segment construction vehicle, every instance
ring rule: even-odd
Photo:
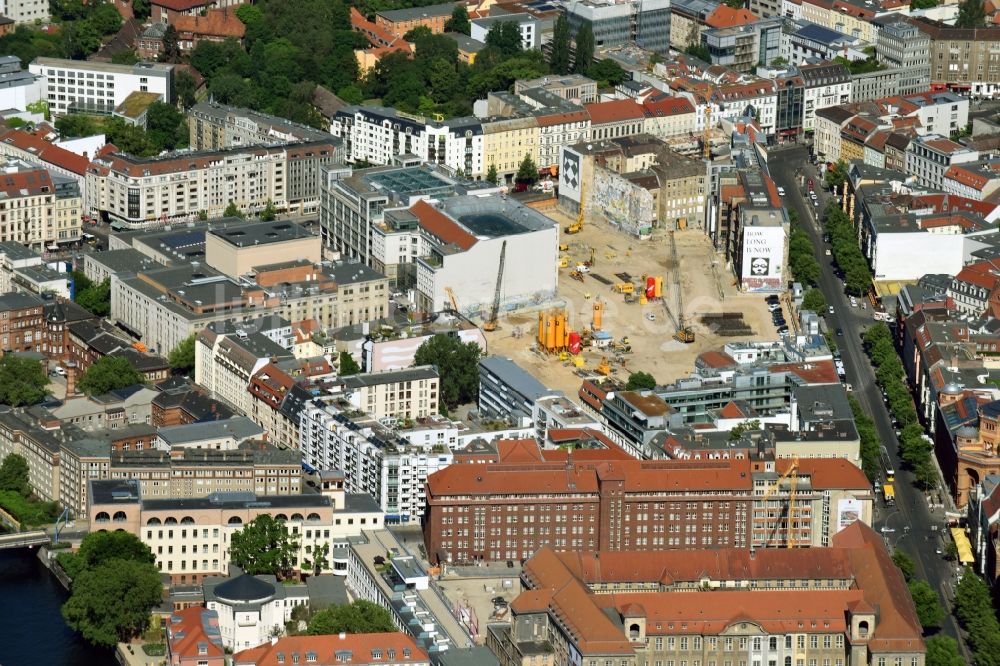
[[[502,244],[499,260],[499,264],[494,296],[488,318],[484,323],[482,327],[484,331],[491,332],[496,330],[498,326],[498,320],[501,292],[502,281],[505,263],[505,256],[507,244],[505,239]]]
[[[781,488],[782,483],[789,480],[789,497],[786,515],[786,527],[785,548],[792,548],[796,546],[794,532],[795,503],[797,488],[797,472],[799,464],[798,456],[792,458],[790,466],[766,492],[759,498],[755,498],[755,503],[760,502],[766,514],[766,504],[763,504]]]
[[[585,187],[581,179],[580,196],[580,203],[577,221],[563,229],[566,234],[576,234],[582,231],[584,224],[585,196]]]
[[[584,282],[584,274],[577,270],[573,270],[570,274],[570,277],[581,282]]]
[[[595,249],[591,247],[590,251],[590,255],[589,260],[583,262],[583,265],[589,268],[596,265],[595,253]]]
[[[601,361],[595,369],[595,371],[599,374],[607,376],[611,374],[611,369],[607,357],[602,357]]]
[[[615,293],[630,294],[634,293],[635,287],[633,283],[627,282],[621,282],[623,283],[614,284],[612,288]]]
[[[566,252],[570,249],[569,248],[568,244],[563,243],[559,244],[558,248],[560,252]]]
[[[634,295],[635,294],[631,294],[625,293],[624,298],[625,303],[632,304],[630,303],[635,303],[637,299]]]
[[[569,265],[569,259],[567,256],[563,256],[559,258],[558,265],[559,268],[567,268]]]
[[[695,342],[695,335],[692,329],[686,326],[682,326],[673,336],[674,339],[686,344],[689,344]]]
[[[448,296],[449,300],[451,304],[451,309],[457,314],[459,310],[456,296],[452,288],[446,286],[445,291]]]

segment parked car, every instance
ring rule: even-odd
[[[67,371],[61,366],[56,366],[53,370],[54,373],[61,376],[65,376],[67,375]]]
[[[777,333],[780,335],[784,335],[788,333],[789,329],[787,325],[782,325],[777,328]]]

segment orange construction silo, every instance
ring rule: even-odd
[[[558,311],[554,317],[554,343],[553,347],[555,351],[560,351],[564,349],[566,345],[566,315],[564,311]]]
[[[541,348],[545,349],[545,329],[546,313],[543,311],[539,311],[538,316],[537,343]]]
[[[656,298],[662,298],[663,284],[663,278],[659,276],[655,278],[654,289],[654,293]]]
[[[596,301],[593,306],[593,322],[592,326],[594,331],[598,331],[601,330],[604,305],[602,301]]]

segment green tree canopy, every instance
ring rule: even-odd
[[[147,111],[147,122],[146,135],[153,151],[158,153],[164,150],[171,150],[188,145],[188,133],[187,124],[184,116],[175,105],[162,102],[154,102]]]
[[[497,184],[499,183],[499,175],[495,164],[490,162],[487,172],[485,180],[492,183]]]
[[[924,580],[912,580],[907,584],[922,626],[926,630],[938,627],[945,614],[936,592]]]
[[[893,561],[900,570],[906,581],[910,581],[913,577],[915,572],[915,565],[914,560],[907,555],[904,551],[897,549],[892,556]]]
[[[809,310],[817,313],[821,313],[825,311],[827,307],[827,303],[823,294],[819,289],[813,288],[807,291],[803,297],[801,310]]]
[[[298,546],[283,523],[264,513],[234,533],[231,540],[230,557],[233,563],[249,574],[254,575],[269,574],[284,577],[291,571]]]
[[[121,641],[128,641],[142,632],[148,624],[151,609],[161,602],[163,590],[159,572],[153,564],[115,558],[104,562],[91,569],[84,569],[73,582],[72,594],[61,610],[68,625],[80,633],[87,641],[100,646],[112,647]]]
[[[958,13],[954,26],[958,28],[976,28],[984,26],[986,17],[983,0],[962,0],[959,2]]]
[[[121,531],[110,532],[100,531],[90,533],[84,538],[76,552],[60,554],[59,563],[73,580],[84,570],[91,570],[110,560],[117,559],[149,564],[155,563],[155,558],[150,548],[132,533]]]
[[[174,82],[175,91],[180,102],[185,109],[189,108],[195,103],[196,99],[195,95],[197,87],[197,83],[193,76],[186,69],[175,73]],[[242,5],[241,8],[246,7],[250,7],[250,5]]]
[[[594,61],[595,44],[593,32],[589,24],[583,24],[577,31],[575,37],[575,47],[574,72],[586,74],[593,65]]]
[[[6,491],[15,492],[26,498],[31,495],[31,487],[29,481],[29,468],[26,459],[19,454],[11,453],[5,457],[0,467],[0,491]]]
[[[107,278],[100,283],[96,284],[92,283],[87,286],[82,288],[78,284],[75,296],[75,302],[95,315],[102,317],[107,316],[110,312],[110,279]]]
[[[367,600],[358,600],[348,605],[332,606],[315,614],[309,622],[307,633],[311,635],[320,635],[337,634],[343,632],[355,634],[360,633],[372,633],[395,632],[397,629],[388,610]]]
[[[925,663],[926,666],[965,666],[965,661],[959,652],[957,641],[952,637],[941,634],[925,639],[926,650]]]
[[[260,214],[260,219],[263,221],[271,221],[275,220],[277,215],[277,211],[275,206],[272,201],[268,200],[265,207]]]
[[[464,6],[458,5],[453,10],[451,16],[445,24],[445,30],[448,32],[454,32],[469,35],[471,31],[471,24],[467,10]]]
[[[139,384],[145,383],[145,378],[131,363],[125,356],[104,356],[88,368],[77,383],[77,387],[88,396],[101,395],[109,391]]]
[[[539,177],[538,167],[534,162],[530,154],[526,153],[519,166],[518,172],[515,177],[515,182],[520,184],[531,185],[538,181]]]
[[[8,353],[0,357],[0,403],[16,407],[35,404],[41,401],[47,394],[48,379],[44,364],[40,361]]]
[[[835,189],[839,192],[841,188],[847,179],[847,163],[843,160],[838,160],[831,169],[828,169],[825,175],[825,181],[828,188]]]
[[[701,60],[707,63],[711,63],[711,55],[707,47],[699,43],[690,45],[685,49],[685,53]]]
[[[230,201],[223,214],[224,217],[231,217],[244,218],[245,214],[241,210],[233,201]]]
[[[437,367],[440,377],[440,388],[439,393],[442,406],[452,409],[461,404],[473,402],[477,399],[479,386],[478,375],[478,363],[483,353],[480,347],[473,342],[463,343],[459,338],[438,333],[422,343],[415,353],[414,365],[433,365]]]
[[[172,368],[179,371],[187,373],[193,370],[195,366],[195,351],[197,334],[191,334],[180,343],[175,349],[170,352],[168,360]]]
[[[522,41],[520,27],[515,21],[501,21],[492,26],[486,36],[486,45],[497,50],[502,57],[508,58],[518,54],[522,51]]]
[[[572,38],[568,21],[564,14],[560,14],[554,24],[549,63],[551,71],[556,74],[566,74],[570,72],[571,62],[571,48]]]
[[[173,24],[168,24],[163,37],[163,51],[160,56],[161,62],[172,63],[180,63],[181,55],[179,44],[179,34]]]
[[[345,351],[341,351],[339,357],[339,375],[343,376],[354,375],[362,372],[362,369],[349,352]]]
[[[133,65],[139,62],[140,60],[135,50],[125,49],[126,50],[119,51],[112,55],[111,61],[113,64],[128,65]]]
[[[630,375],[627,381],[625,389],[630,391],[643,389],[647,389],[651,390],[656,388],[656,380],[651,374],[643,371],[638,371],[631,374]]]
[[[602,59],[593,64],[586,74],[595,81],[599,87],[603,87],[616,86],[628,78],[628,75],[622,67],[615,61],[611,59]]]

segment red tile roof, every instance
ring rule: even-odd
[[[654,117],[666,117],[683,114],[694,113],[695,109],[689,100],[683,97],[662,96],[656,99],[648,99],[642,104],[644,113],[647,118]]]
[[[729,355],[718,351],[708,351],[699,355],[698,359],[703,366],[707,368],[731,368],[737,365],[736,361]]]
[[[725,4],[720,4],[705,20],[706,25],[712,28],[725,28],[746,25],[757,21],[758,17],[748,10],[744,8],[734,9]]]
[[[597,125],[644,118],[643,107],[631,99],[624,99],[597,103],[586,104],[585,108],[590,117],[592,125]]]
[[[292,663],[291,654],[302,655],[299,663],[319,666],[344,666],[376,664],[382,661],[396,665],[412,665],[430,664],[428,654],[408,635],[398,632],[390,633],[350,634],[283,637],[258,647],[238,652],[233,655],[233,666],[288,666]],[[382,653],[379,659],[373,657],[373,649]],[[315,654],[315,660],[306,659],[307,652]],[[387,657],[389,649],[394,651],[394,657]]]
[[[50,194],[54,196],[54,188],[48,171],[42,168],[10,173],[0,173],[0,191],[11,199],[29,196],[37,196],[45,194]]]
[[[40,160],[82,176],[86,173],[88,162],[87,158],[69,151],[22,130],[13,129],[6,132],[0,136],[0,141],[32,154]]]
[[[422,200],[412,206],[409,211],[417,217],[420,226],[444,243],[453,244],[464,250],[470,249],[478,241],[475,237],[464,229],[456,222],[430,204]]]
[[[151,0],[151,5],[158,6],[177,12],[185,12],[194,9],[214,5],[216,0]]]
[[[172,614],[166,627],[168,638],[169,654],[184,660],[199,658],[207,660],[211,659],[212,663],[223,664],[225,655],[218,632],[218,614],[203,607],[191,607]],[[206,627],[214,627],[212,639],[206,631]],[[199,645],[205,645],[205,654],[200,654]]]
[[[182,34],[186,33],[196,36],[243,39],[246,31],[246,27],[231,8],[208,10],[205,15],[183,15],[176,17],[173,24],[177,31]]]
[[[959,164],[949,166],[945,172],[943,178],[953,180],[961,184],[971,187],[976,190],[981,191],[989,181],[986,177],[979,173],[970,170]],[[999,173],[997,177],[1000,177]]]

